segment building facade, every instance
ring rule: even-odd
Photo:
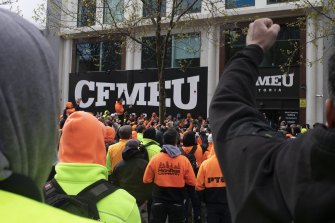
[[[218,81],[226,63],[233,54],[245,45],[245,29],[252,20],[257,17],[270,17],[282,27],[277,41],[274,46],[266,55],[260,67],[260,73],[256,84],[257,90],[257,106],[268,118],[274,127],[280,118],[284,119],[290,123],[307,123],[312,125],[317,122],[324,123],[324,102],[327,97],[327,88],[326,84],[327,68],[319,58],[327,59],[330,53],[333,46],[333,39],[320,38],[314,41],[315,37],[322,36],[322,16],[309,16],[309,8],[297,9],[297,1],[290,2],[278,0],[237,0],[218,3],[212,10],[208,9],[209,2],[204,0],[184,0],[179,7],[184,8],[190,7],[187,14],[195,16],[186,18],[180,22],[188,25],[177,25],[173,30],[169,39],[165,67],[170,69],[191,68],[207,68],[206,98],[206,102],[199,105],[207,112]],[[128,21],[132,16],[125,10],[124,5],[129,4],[138,4],[135,11],[140,17],[145,17],[149,10],[141,2],[116,0],[100,1],[75,0],[61,2],[58,13],[66,23],[62,23],[58,30],[59,41],[55,51],[59,58],[59,73],[61,86],[62,104],[71,99],[75,98],[73,88],[70,83],[70,75],[100,72],[120,74],[126,71],[146,71],[157,67],[155,57],[149,49],[154,48],[155,30],[149,30],[146,22],[138,23],[133,30],[144,45],[121,35],[120,30],[113,29],[113,24]],[[101,99],[107,102],[100,104],[104,110],[112,107],[116,98],[111,98],[107,90],[100,91],[103,95]],[[167,16],[171,13],[172,1],[162,1],[161,12]],[[132,104],[140,101],[140,93],[130,96],[132,92],[128,92],[126,103]],[[182,105],[191,104],[192,90],[186,100],[180,99]],[[190,82],[186,79],[180,86],[184,87]],[[283,65],[289,60],[290,64],[284,68]],[[292,26],[299,21],[300,26]],[[149,4],[154,5],[154,1],[148,1]],[[185,23],[188,18],[192,23]],[[170,84],[171,90],[176,85]],[[163,25],[162,36],[165,33]],[[109,90],[119,87],[116,85]],[[143,83],[147,78],[143,76]],[[116,97],[123,93],[117,93]]]

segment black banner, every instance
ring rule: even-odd
[[[256,85],[257,94],[257,99],[264,98],[274,98],[278,99],[285,98],[294,98],[299,99],[299,84],[300,74],[299,67],[289,69],[291,70],[283,75],[282,71],[278,68],[260,68],[260,73],[257,80]]]
[[[72,73],[69,78],[69,100],[74,101],[78,98],[82,98],[80,105],[81,110],[89,111],[94,113],[101,112],[108,110],[113,113],[115,112],[114,105],[117,98],[122,96],[125,100],[124,105],[126,108],[132,105],[128,112],[133,113],[147,113],[149,116],[153,111],[158,114],[159,106],[159,93],[157,71],[156,69],[147,69],[143,70],[117,71],[106,72]],[[189,111],[195,117],[201,115],[207,118],[207,67],[198,67],[194,68],[189,68],[184,72],[177,68],[166,69],[165,73],[166,103],[166,114],[175,116],[178,114],[185,116]]]

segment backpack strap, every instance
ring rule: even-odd
[[[191,148],[193,149],[188,153],[192,155],[193,154],[194,154],[197,148],[197,145],[195,145]]]
[[[99,215],[98,210],[96,206],[97,202],[101,200],[103,198],[107,196],[117,190],[118,188],[114,186],[109,182],[103,179],[102,179],[85,188],[80,192],[76,195],[76,198],[83,199],[88,202],[88,206],[90,213],[94,213],[93,214],[94,219],[99,219]]]
[[[55,179],[53,179],[47,183],[45,187],[45,193],[46,203],[47,203],[53,206],[62,206],[60,205],[70,199],[72,203],[78,206],[83,206],[82,203],[88,204],[88,212],[93,214],[93,219],[99,220],[99,214],[96,205],[96,203],[105,197],[117,190],[118,188],[114,186],[106,180],[102,179],[92,184],[85,188],[76,195],[67,195]]]
[[[49,181],[49,183],[48,181],[44,187],[44,196],[47,204],[54,206],[61,202],[61,200],[65,200],[68,196],[61,187],[55,179],[54,178]]]
[[[80,197],[84,197],[96,203],[105,197],[112,193],[118,189],[120,188],[116,187],[109,182],[103,179],[99,180],[85,188],[75,196]]]
[[[152,145],[158,145],[153,141],[150,142],[146,144],[143,144],[144,148],[145,147]]]

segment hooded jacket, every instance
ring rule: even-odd
[[[34,222],[38,223],[47,222],[93,222],[93,221],[76,216],[42,203],[42,187],[50,172],[53,161],[56,157],[57,137],[57,120],[59,105],[57,72],[55,58],[49,45],[38,29],[21,17],[6,10],[0,9],[0,40],[1,44],[0,51],[0,107],[1,111],[0,116],[1,129],[0,134],[0,206],[1,222]]]
[[[139,149],[139,141],[135,140],[129,140],[126,145],[126,148],[123,150],[122,155],[123,160],[117,164],[112,174],[111,180],[113,184],[122,188],[134,196],[136,200],[138,205],[141,205],[145,201],[151,198],[151,194],[152,188],[150,184],[143,184],[143,178],[144,172],[148,163],[145,159],[144,154]]]
[[[150,160],[143,177],[143,183],[154,183],[155,185],[153,192],[153,199],[158,202],[171,203],[183,203],[184,198],[185,196],[184,192],[184,188],[185,184],[192,186],[195,186],[196,178],[193,170],[191,165],[189,161],[186,157],[182,155],[178,147],[170,145],[163,145],[163,149],[162,152],[156,155]]]
[[[203,151],[200,145],[196,145],[196,137],[194,132],[193,131],[189,131],[185,133],[183,137],[183,144],[182,148],[185,153],[188,154],[192,149],[195,144],[197,147],[197,148],[194,153],[195,159],[196,157],[197,165],[199,168],[203,160]]]
[[[335,202],[335,189],[334,185],[335,173],[335,129],[327,129],[323,124],[292,140],[286,140],[270,127],[263,114],[256,109],[256,88],[255,84],[259,73],[258,68],[263,56],[263,51],[258,45],[250,45],[237,53],[226,67],[215,93],[210,106],[209,115],[213,137],[215,151],[226,179],[229,205],[232,216],[232,221],[238,223],[250,222],[250,218],[254,222],[273,223],[271,222],[282,223],[293,222],[297,223],[328,222],[335,222],[334,208]]]
[[[65,123],[60,141],[58,154],[59,158],[59,162],[56,166],[56,173],[55,178],[64,191],[70,195],[75,195],[91,184],[101,179],[107,179],[107,169],[105,166],[105,147],[104,143],[105,129],[104,125],[100,122],[92,115],[85,112],[79,111],[70,115]],[[104,222],[127,222],[131,223],[136,222],[140,222],[139,212],[134,198],[124,190],[120,189],[100,200],[97,204],[100,220]]]

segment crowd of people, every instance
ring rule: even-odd
[[[227,204],[224,178],[219,168],[213,147],[212,137],[208,120],[200,116],[195,120],[189,112],[184,118],[179,115],[175,118],[170,115],[166,117],[163,124],[159,124],[159,118],[154,111],[151,115],[131,113],[124,112],[122,99],[117,99],[115,107],[115,112],[106,110],[104,113],[89,114],[106,129],[104,138],[106,159],[104,164],[108,171],[108,181],[130,193],[135,199],[141,215],[141,222],[165,222],[167,218],[173,223],[182,222],[230,222],[229,209]],[[60,123],[61,138],[59,155],[60,163],[64,163],[62,152],[65,141],[77,141],[73,133],[68,133],[68,123],[73,123],[74,117],[87,112],[79,111],[80,99],[73,103],[67,101]],[[76,145],[75,147],[82,150],[84,145],[90,145],[98,140],[93,138],[94,133],[75,132],[82,135],[82,145]],[[202,167],[202,163],[207,160],[218,168],[212,169],[210,163]],[[59,179],[59,165],[65,164],[56,164],[56,179]],[[90,125],[86,123],[79,129],[88,129]],[[77,152],[75,160],[79,161]],[[61,140],[69,136],[68,140]],[[80,160],[81,166],[84,160]]]
[[[0,102],[1,109],[0,120],[2,128],[0,132],[0,209],[2,222],[97,222],[132,223],[141,222],[163,223],[194,222],[232,222],[236,223],[255,222],[304,222],[334,222],[334,191],[335,99],[335,55],[329,59],[329,79],[330,97],[326,103],[326,113],[327,125],[317,124],[311,132],[308,127],[290,126],[283,122],[280,128],[284,135],[273,129],[255,105],[255,84],[260,63],[264,54],[274,44],[280,28],[269,19],[258,19],[250,24],[246,41],[247,46],[236,54],[227,65],[212,100],[209,111],[210,123],[203,117],[194,118],[188,113],[184,119],[167,116],[164,123],[159,123],[157,114],[153,113],[150,118],[146,115],[126,114],[121,99],[116,100],[115,113],[107,111],[97,116],[79,109],[81,99],[67,103],[61,118],[57,120],[59,94],[55,59],[47,42],[39,30],[19,16],[0,9],[0,39],[2,44],[0,55],[6,55],[0,62]],[[49,172],[56,157],[55,174]],[[290,133],[295,139],[288,139]]]
[[[142,222],[165,222],[168,216],[169,222],[192,222],[196,223],[205,222],[231,222],[226,192],[226,183],[213,148],[213,139],[209,120],[200,116],[194,119],[191,113],[187,113],[184,117],[180,115],[174,117],[169,114],[161,125],[155,111],[149,116],[143,113],[139,115],[125,111],[122,104],[122,97],[115,102],[115,109],[107,110],[102,113],[90,114],[105,127],[105,134],[104,138],[106,157],[105,165],[108,171],[108,180],[114,185],[123,189],[132,195],[135,199],[140,212]],[[280,120],[277,131],[282,134],[283,138],[295,138],[309,130],[309,125],[287,124],[285,120]],[[62,129],[68,118],[72,120],[76,110],[80,110],[80,103],[81,99],[77,99],[75,103],[67,102],[59,125],[62,133],[66,133]],[[93,141],[92,134],[83,135],[86,145]],[[190,158],[190,153],[194,159],[194,166]],[[70,139],[75,140],[72,134]],[[62,144],[61,140],[60,149]]]

